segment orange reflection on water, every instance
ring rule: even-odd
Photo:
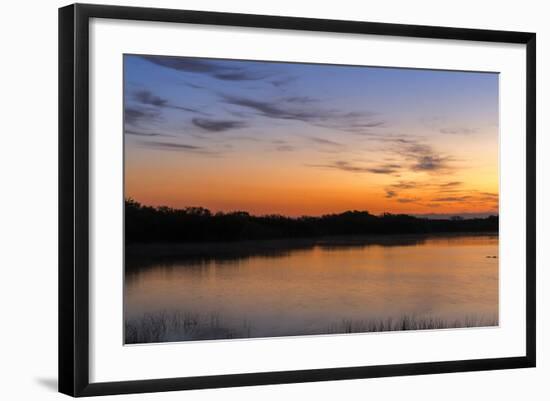
[[[475,236],[425,237],[409,236],[404,240],[385,240],[378,244],[338,244],[324,241],[310,248],[284,251],[277,255],[252,255],[230,260],[219,257],[197,261],[166,261],[126,274],[125,307],[126,319],[163,311],[178,311],[206,316],[218,316],[229,325],[249,324],[253,337],[320,333],[344,320],[358,321],[372,319],[398,318],[403,315],[435,317],[446,319],[462,319],[468,316],[498,316],[498,236]]]

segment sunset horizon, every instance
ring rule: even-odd
[[[439,213],[397,213],[385,211],[381,213],[374,213],[365,209],[355,209],[337,210],[316,215],[310,214],[298,214],[294,215],[290,214],[274,213],[255,213],[242,209],[218,210],[212,209],[199,205],[171,206],[167,204],[147,204],[131,197],[126,197],[125,202],[135,202],[139,204],[143,207],[164,208],[168,208],[176,210],[206,209],[212,214],[224,213],[222,214],[246,213],[252,216],[260,217],[269,216],[279,216],[291,218],[316,217],[320,217],[328,215],[338,215],[351,212],[368,213],[375,216],[383,216],[388,214],[393,215],[405,215],[419,218],[438,219],[446,219],[456,217],[467,218],[484,218],[492,216],[498,216],[498,211],[476,212]]]
[[[380,215],[385,213],[424,216],[498,216],[498,74],[490,73],[250,61],[241,61],[180,57],[125,55],[125,198],[131,198],[145,205],[177,208],[203,207],[215,212],[245,211],[253,215],[316,216],[358,210]]]

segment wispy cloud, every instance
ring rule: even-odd
[[[302,110],[295,108],[284,107],[280,102],[274,102],[252,99],[239,96],[227,95],[222,95],[222,98],[226,103],[239,106],[253,110],[261,115],[265,117],[276,119],[284,119],[297,120],[306,122],[324,117],[319,111],[307,110]]]
[[[320,99],[315,98],[308,96],[290,96],[282,99],[284,101],[290,103],[305,104],[316,103],[320,101]]]
[[[260,142],[262,141],[258,138],[253,136],[241,135],[230,135],[232,136],[225,138],[228,140],[242,141],[249,142]]]
[[[379,152],[387,154],[387,162],[370,163],[356,164],[341,160],[336,162],[325,164],[317,164],[316,167],[328,167],[351,172],[367,172],[377,174],[385,174],[392,175],[397,177],[405,172],[424,173],[443,176],[451,174],[456,170],[451,163],[455,160],[450,156],[437,152],[433,147],[416,138],[387,137],[379,139],[382,145]],[[452,181],[421,183],[414,181],[399,181],[387,187],[388,189],[397,192],[402,190],[415,189],[421,187],[450,191],[462,184],[458,181]],[[331,140],[317,137],[309,137],[309,139],[321,144],[331,144],[336,148],[344,145]]]
[[[348,161],[334,161],[336,162],[325,164],[310,164],[306,166],[312,167],[327,168],[334,169],[347,172],[358,173],[388,174],[393,174],[397,172],[400,166],[395,164],[383,164],[372,166],[363,166],[347,162]]]
[[[167,137],[172,136],[166,134],[154,132],[146,132],[128,129],[125,129],[124,132],[125,134],[130,135],[142,137],[160,137],[165,136]]]
[[[294,151],[295,149],[295,147],[290,145],[279,145],[274,149],[280,152],[287,152]]]
[[[400,190],[405,190],[422,188],[424,189],[428,188],[433,190],[455,188],[462,185],[463,183],[459,181],[447,181],[443,182],[433,181],[420,182],[416,181],[404,181],[400,180],[390,185],[389,187]]]
[[[432,154],[427,154],[425,155],[418,155],[416,162],[412,164],[411,168],[413,171],[417,171],[438,172],[444,169],[448,168],[447,162],[451,159],[448,157],[443,157],[438,155]]]
[[[427,128],[431,131],[438,132],[442,134],[449,135],[469,135],[477,133],[478,129],[469,125],[463,125],[463,122],[451,121],[449,117],[439,116],[433,116],[429,117],[420,118],[420,122]]]
[[[472,199],[472,196],[468,195],[464,195],[465,196],[463,196],[441,197],[432,199],[432,201],[437,202],[461,202]]]
[[[189,153],[194,153],[204,155],[215,156],[219,156],[220,152],[210,150],[204,147],[182,143],[172,142],[150,141],[140,141],[139,144],[143,147],[160,150],[179,151]]]
[[[450,181],[452,182],[447,182],[439,184],[438,184],[440,188],[444,188],[455,187],[459,186],[463,184],[461,181]]]
[[[438,131],[443,134],[458,135],[462,134],[463,135],[467,135],[476,133],[477,131],[476,129],[464,127],[456,127],[452,128],[442,128]]]
[[[247,125],[244,121],[230,120],[221,120],[201,118],[193,118],[192,121],[193,125],[202,129],[209,132],[220,132],[237,129],[241,129],[247,127]]]
[[[384,188],[385,197],[396,201],[400,203],[413,203],[431,208],[435,208],[451,204],[464,204],[471,208],[474,205],[479,208],[498,209],[498,203],[499,197],[498,193],[489,192],[485,192],[473,189],[463,188],[464,183],[460,181],[438,181],[430,180],[428,181],[398,181]],[[422,194],[422,198],[418,197],[418,194]]]
[[[205,115],[205,113],[197,109],[193,108],[185,107],[171,104],[168,100],[160,97],[154,94],[148,90],[138,90],[134,92],[132,97],[134,101],[145,105],[154,106],[160,108],[167,108],[190,112],[191,113],[196,113]]]
[[[397,202],[402,203],[415,203],[419,201],[421,199],[417,198],[399,198],[398,197]]]
[[[133,98],[141,103],[154,106],[161,107],[165,107],[167,104],[167,100],[154,95],[150,91],[146,90],[138,90],[133,93]]]
[[[324,138],[311,136],[310,137],[306,137],[313,142],[318,143],[316,144],[327,145],[333,147],[340,147],[344,146],[343,144],[330,140]]]
[[[434,180],[420,182],[416,181],[406,181],[400,180],[385,187],[384,190],[386,194],[386,198],[394,198],[404,194],[409,196],[402,197],[405,198],[410,199],[411,192],[413,194],[420,190],[424,193],[440,194],[438,195],[446,194],[446,196],[440,196],[439,199],[450,197],[447,194],[451,192],[461,193],[465,192],[460,189],[463,183],[459,181],[432,181]],[[439,200],[433,199],[434,202]]]
[[[127,106],[124,110],[124,117],[125,123],[132,125],[137,125],[144,122],[150,122],[157,121],[160,117],[160,111],[150,108],[139,107],[135,107]]]
[[[231,65],[214,60],[180,57],[156,56],[142,56],[140,57],[152,63],[160,66],[178,71],[200,74],[204,74],[216,79],[228,81],[249,81],[262,80],[270,77],[274,74],[265,71],[261,71],[249,68],[240,67],[236,62]]]
[[[386,121],[372,121],[374,122],[357,123],[353,123],[349,125],[350,130],[351,129],[372,128],[381,127],[386,125]],[[349,113],[348,117],[353,117],[353,115]]]
[[[401,169],[401,165],[397,164],[381,164],[381,165],[374,167],[370,168],[370,172],[372,173],[379,174],[392,174],[396,173]]]
[[[443,203],[448,203],[467,202],[471,204],[489,205],[493,208],[498,208],[499,197],[498,193],[494,193],[486,192],[475,190],[466,190],[464,191],[455,193],[455,194],[447,196],[441,196],[431,199],[432,202]]]
[[[286,77],[282,77],[271,80],[270,83],[274,86],[278,88],[282,88],[288,85],[293,82],[297,79],[297,77],[291,76],[284,76]]]
[[[317,104],[318,102],[313,98],[294,97],[271,100],[261,100],[247,97],[225,94],[220,94],[221,98],[225,103],[241,107],[252,111],[260,116],[272,119],[293,120],[327,128],[331,128],[345,131],[361,133],[364,129],[384,126],[385,122],[377,120],[373,122],[372,117],[376,114],[370,111],[358,112],[360,111],[344,111],[332,108],[324,108]]]
[[[418,187],[419,185],[417,182],[413,181],[399,181],[396,183],[391,185],[392,188],[398,189],[402,189],[404,190],[409,189],[413,189]]]
[[[409,170],[416,172],[425,172],[435,174],[444,174],[449,173],[453,170],[450,163],[454,159],[447,155],[440,154],[431,146],[414,139],[395,138],[390,141],[393,143],[388,150],[393,153],[399,155],[409,162]]]
[[[189,82],[184,82],[184,86],[185,85],[191,88],[196,89],[206,89],[206,87],[201,85]]]

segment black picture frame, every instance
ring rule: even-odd
[[[333,20],[164,9],[77,4],[59,8],[59,391],[72,396],[87,396],[272,384],[458,372],[535,367],[536,362],[536,314],[535,209],[536,34],[532,33]],[[526,48],[526,158],[527,162],[526,271],[526,355],[515,357],[385,365],[221,375],[112,382],[89,383],[89,268],[88,263],[89,247],[89,144],[88,140],[89,80],[88,70],[89,52],[89,22],[91,18],[150,21],[228,26],[395,36],[525,44]]]

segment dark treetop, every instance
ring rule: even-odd
[[[246,212],[212,213],[207,209],[199,207],[190,207],[182,209],[174,209],[167,207],[155,207],[145,206],[129,198],[125,203],[125,239],[127,243],[138,242],[192,242],[252,240],[352,235],[433,233],[452,232],[498,232],[498,216],[467,219],[457,217],[441,220],[434,220],[407,215],[387,213],[379,216],[372,215],[366,211],[348,211],[338,214],[330,214],[317,217],[304,216],[295,218],[278,215],[253,216]]]

